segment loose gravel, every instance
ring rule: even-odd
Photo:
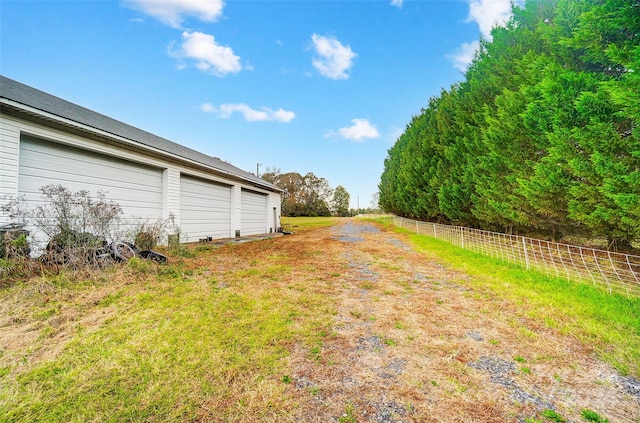
[[[619,376],[610,366],[596,360],[590,350],[575,340],[554,332],[519,314],[517,308],[505,301],[474,291],[467,283],[469,276],[451,270],[416,253],[401,235],[382,230],[370,223],[348,220],[343,224],[326,229],[326,239],[319,241],[325,258],[333,257],[342,266],[335,283],[336,316],[332,334],[323,341],[319,360],[313,357],[303,348],[297,348],[292,357],[294,386],[298,389],[303,412],[298,420],[304,422],[341,422],[348,421],[386,423],[413,422],[524,422],[543,421],[539,413],[552,409],[568,421],[581,421],[581,409],[589,408],[612,421],[638,423],[640,382],[632,377]]]

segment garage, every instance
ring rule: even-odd
[[[181,242],[192,242],[202,238],[227,238],[231,236],[231,186],[210,181],[186,175],[180,175],[180,212]]]
[[[205,154],[0,75],[0,200],[23,198],[25,208],[32,210],[43,202],[41,187],[58,184],[74,194],[83,189],[94,195],[102,191],[107,199],[119,203],[127,224],[161,220],[168,221],[167,233],[180,228],[180,242],[196,242],[202,238],[221,239],[242,235],[263,234],[278,228],[281,208],[282,189],[219,158]],[[34,239],[44,236],[32,216],[16,216],[0,208],[0,225],[7,223],[24,223]],[[131,237],[132,225],[123,225],[118,237]],[[168,236],[163,236],[162,244],[168,242]],[[36,239],[41,244],[45,239]]]
[[[116,202],[122,207],[125,216],[132,218],[157,219],[162,216],[162,170],[157,168],[53,142],[42,140],[23,134],[20,139],[18,187],[18,194],[32,204],[42,201],[40,188],[46,185],[62,185],[73,192],[86,190],[94,194],[100,191],[104,192],[107,198]]]
[[[244,236],[258,234],[262,234],[267,232],[267,222],[268,214],[267,212],[268,196],[264,194],[245,189],[242,189],[241,194],[241,208],[242,212],[241,223],[241,234]]]

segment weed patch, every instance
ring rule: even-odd
[[[553,422],[562,423],[566,422],[566,419],[561,416],[560,414],[553,410],[547,409],[548,410],[544,410],[541,414],[541,416],[548,420]]]
[[[598,413],[592,410],[588,409],[583,409],[581,412],[582,417],[586,420],[590,422],[597,423],[609,423],[609,420],[600,416]]]

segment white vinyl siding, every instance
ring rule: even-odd
[[[18,186],[19,194],[32,204],[42,201],[40,188],[46,185],[61,185],[73,192],[85,189],[94,195],[99,191],[104,192],[107,199],[117,202],[122,208],[125,217],[132,219],[158,219],[162,217],[162,170],[149,166],[56,143],[23,136],[20,142]]]
[[[267,195],[243,189],[241,193],[241,236],[260,234],[268,232],[267,227],[268,212],[267,207]]]
[[[181,242],[192,242],[202,238],[212,237],[213,239],[222,238],[227,238],[231,236],[231,186],[214,183],[210,181],[182,175],[180,179],[180,216]]]
[[[0,200],[3,200],[3,196],[15,196],[17,193],[18,157],[20,133],[19,128],[10,121],[3,119],[0,122]]]

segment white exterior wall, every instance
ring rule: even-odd
[[[258,192],[262,192],[269,196],[268,216],[264,216],[270,223],[273,219],[272,214],[272,207],[277,207],[278,216],[280,216],[280,193],[275,193],[233,180],[176,162],[170,158],[164,159],[147,155],[142,152],[133,151],[97,141],[74,134],[4,114],[0,118],[0,201],[4,201],[18,194],[20,140],[21,133],[38,139],[72,146],[82,149],[158,168],[162,171],[162,212],[158,219],[164,219],[172,216],[176,225],[180,225],[180,175],[184,174],[223,184],[231,185],[231,228],[227,237],[234,237],[237,231],[241,230],[241,191],[243,187]],[[8,216],[0,215],[0,224],[9,222]]]
[[[94,192],[102,191],[106,197],[118,203],[126,216],[152,219],[162,215],[162,170],[156,167],[152,167],[110,156],[92,152],[61,144],[44,141],[31,137],[23,136],[21,140],[19,161],[18,192],[30,203],[42,203],[40,188],[45,185],[58,184],[66,187],[73,192],[84,189]]]
[[[268,217],[268,195],[251,190],[241,190],[241,201],[242,205],[241,209],[242,213],[241,228],[241,235],[252,235],[266,233],[268,232]]]
[[[4,116],[0,116],[0,202],[7,201],[9,198],[14,197],[18,194],[18,185],[19,147],[20,131],[19,126],[4,118]],[[0,224],[7,223],[10,219],[0,212]]]
[[[270,232],[277,232],[281,227],[281,195],[278,193],[269,193],[268,203],[269,223]],[[273,215],[275,210],[275,216]]]
[[[231,186],[214,183],[206,180],[185,175],[181,175],[181,238],[187,242],[193,242],[203,238],[228,238],[231,230]]]
[[[163,176],[163,216],[167,217],[172,216],[177,225],[180,221],[180,171],[172,167],[164,169]]]
[[[241,233],[241,220],[242,216],[241,201],[241,186],[236,184],[232,187],[231,192],[232,209],[231,224],[231,230],[230,237],[234,237]]]

